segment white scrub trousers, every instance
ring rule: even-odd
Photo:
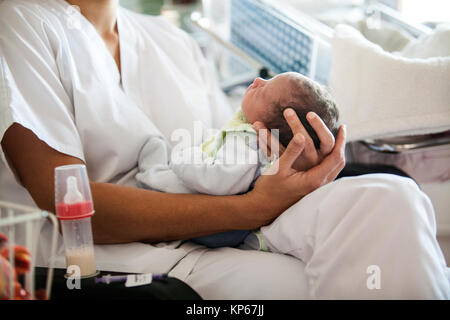
[[[429,199],[411,179],[385,174],[373,174],[358,177],[342,178],[319,189],[304,198],[286,211],[270,225],[262,228],[262,233],[273,253],[231,248],[211,249],[199,249],[189,254],[172,270],[171,275],[185,281],[206,299],[450,299],[450,280],[444,257],[436,239],[436,227],[433,208]],[[196,259],[193,269],[185,269],[190,264]]]

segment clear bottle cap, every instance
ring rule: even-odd
[[[58,219],[65,220],[79,219],[89,217],[94,214],[94,210],[91,192],[89,182],[85,165],[77,164],[73,165],[60,166],[55,168],[55,206]]]

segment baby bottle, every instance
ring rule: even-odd
[[[78,266],[80,278],[85,278],[93,276],[97,274],[94,255],[94,251],[91,224],[91,217],[94,213],[93,203],[85,165],[67,165],[55,168],[55,201],[57,216],[61,223],[67,267],[72,266]]]

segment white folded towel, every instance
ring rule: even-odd
[[[450,57],[450,23],[443,23],[438,25],[432,34],[426,34],[422,36],[415,40],[410,41],[399,53],[402,56],[408,58],[420,58],[443,57]]]
[[[387,52],[377,45],[367,40],[358,30],[346,25],[338,25],[335,29],[335,34],[332,44],[332,66],[330,74],[330,88],[338,103],[341,117],[341,122],[347,124],[348,132],[348,141],[386,137],[426,134],[445,131],[450,129],[450,56],[443,57],[411,58],[401,56],[402,52],[394,54]],[[409,50],[407,54],[419,56],[420,43],[414,47],[407,45],[404,50]],[[440,46],[445,47],[443,40],[450,46],[450,37],[442,37],[439,33]],[[437,42],[421,39],[422,43],[435,44]],[[433,33],[427,37],[433,38],[437,35]]]

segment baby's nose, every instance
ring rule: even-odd
[[[254,85],[257,86],[263,85],[263,84],[267,81],[263,79],[259,77],[254,80]]]

